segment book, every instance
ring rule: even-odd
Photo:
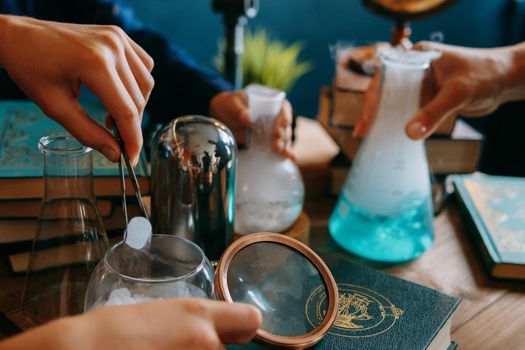
[[[476,173],[469,175],[457,175],[452,177],[458,203],[467,224],[467,231],[470,235],[481,256],[490,275],[496,278],[525,279],[525,178],[486,175],[481,173]]]
[[[21,200],[8,200],[0,201],[0,220],[5,219],[20,219],[24,218],[28,219],[33,218],[37,218],[40,216],[40,212],[42,205],[42,199],[23,199]],[[111,216],[113,208],[113,200],[109,199],[102,199],[98,198],[96,203],[99,214],[102,218]]]
[[[65,131],[59,124],[45,116],[38,106],[28,101],[1,101],[0,107],[0,200],[13,199],[29,199],[42,198],[44,189],[43,180],[43,158],[38,149],[38,142],[41,137]],[[93,150],[93,171],[95,196],[115,196],[120,195],[120,188],[117,164],[111,162],[98,152]],[[141,190],[146,195],[149,191],[149,183],[147,163],[145,153],[141,152],[138,164],[135,169]],[[98,121],[102,122],[107,113],[102,107],[93,104],[83,106],[90,115]],[[126,177],[128,195],[134,195],[130,180]]]
[[[33,240],[37,231],[38,223],[38,219],[6,219],[0,221],[0,252],[8,256],[15,254],[27,252],[31,250]],[[109,236],[122,234],[125,227],[123,211],[121,205],[116,205],[112,211],[111,216],[102,219],[103,226]],[[141,211],[137,203],[128,203],[128,217],[141,216]]]
[[[317,350],[332,349],[344,350],[357,349],[370,349],[439,350],[454,349],[457,345],[450,340],[452,317],[460,302],[460,298],[447,295],[438,291],[365,266],[359,265],[341,257],[323,255],[322,258],[330,269],[338,286],[339,296],[338,314],[334,323],[322,340],[312,348]],[[315,326],[321,323],[326,306],[325,295],[316,288],[307,300],[305,307],[305,321]],[[229,346],[228,349],[265,349],[263,345],[252,343],[244,346]]]
[[[454,124],[454,129],[449,137],[434,135],[429,138],[425,141],[426,151],[430,169],[433,174],[470,173],[476,170],[482,151],[484,136],[459,118]],[[321,97],[319,111],[318,120],[325,129],[339,146],[348,159],[354,160],[362,140],[352,136],[352,128],[344,129],[336,126],[331,122],[329,114],[329,102],[326,96],[326,88],[321,93]]]

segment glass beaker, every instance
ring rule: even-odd
[[[22,300],[22,312],[32,323],[37,325],[58,317],[81,313],[83,309],[85,291],[92,272],[99,260],[103,257],[107,247],[107,237],[94,202],[92,171],[92,156],[91,149],[82,145],[68,133],[40,138],[39,148],[44,158],[44,195],[43,204],[28,266]]]
[[[433,231],[430,177],[424,142],[411,140],[406,135],[404,129],[406,122],[419,110],[421,87],[425,71],[429,67],[431,60],[437,57],[437,52],[426,52],[410,51],[398,48],[389,48],[381,51],[382,70],[379,105],[374,123],[359,149],[351,170],[329,221],[329,230],[332,237],[343,248],[365,259],[383,262],[401,262],[413,259],[429,248],[433,240]]]
[[[251,124],[251,139],[247,150],[239,151],[239,157],[235,195],[235,216],[234,227],[235,233],[242,235],[257,232],[265,231],[281,233],[290,227],[297,219],[301,213],[304,199],[304,185],[297,165],[292,161],[276,154],[271,147],[273,127],[285,96],[284,92],[274,89],[258,85],[250,85],[246,88]]]
[[[92,276],[86,293],[84,310],[88,311],[103,306],[133,304],[142,303],[158,299],[165,299],[177,297],[189,297],[214,298],[213,268],[201,249],[194,243],[178,236],[156,234],[151,236],[151,241],[147,249],[135,249],[129,246],[124,242],[120,242],[108,250],[103,260],[100,261]]]

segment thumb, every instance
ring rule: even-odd
[[[436,95],[436,96],[420,109],[411,119],[407,124],[405,128],[406,134],[413,139],[421,139],[429,137],[445,119],[454,116],[463,106],[467,98],[467,94],[466,89],[462,88],[462,84],[449,83],[442,88]]]
[[[88,115],[73,96],[60,90],[48,92],[45,97],[45,101],[53,101],[48,103],[37,103],[42,109],[45,114],[60,124],[80,142],[84,145],[97,150],[102,153],[105,157],[114,162],[118,160],[120,153],[118,144],[111,134]]]

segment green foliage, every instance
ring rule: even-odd
[[[245,50],[242,63],[243,69],[243,84],[247,85],[253,83],[261,84],[267,86],[276,88],[288,92],[294,85],[300,77],[312,70],[312,64],[309,62],[299,62],[299,56],[303,48],[302,43],[296,42],[288,46],[283,42],[279,40],[273,39],[263,30],[258,30],[253,33],[247,31],[244,38]],[[219,71],[223,72],[224,66],[223,50],[220,45],[219,53],[214,59],[214,65]]]

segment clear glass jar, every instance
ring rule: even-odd
[[[433,240],[433,214],[432,210],[430,177],[424,142],[411,140],[406,135],[404,129],[406,122],[419,110],[422,81],[425,73],[436,53],[430,52],[407,51],[399,48],[389,48],[381,51],[382,75],[379,106],[374,123],[359,149],[334,211],[329,220],[329,230],[333,239],[346,250],[366,259],[383,262],[403,262],[417,257],[429,248]]]
[[[37,230],[28,266],[22,300],[22,309],[25,316],[33,323],[37,325],[55,318],[83,312],[83,302],[86,289],[91,273],[107,249],[107,237],[95,204],[92,174],[92,154],[91,149],[82,145],[69,134],[60,135],[40,138],[39,147],[44,159],[44,198]]]
[[[293,225],[301,213],[304,200],[304,185],[297,165],[292,161],[276,154],[271,147],[273,127],[284,99],[284,92],[258,85],[249,85],[246,90],[248,100],[250,117],[252,124],[250,128],[251,134],[251,139],[247,150],[240,150],[239,155],[235,199],[235,220],[234,229],[236,233],[242,235],[257,232],[265,231],[281,233]]]
[[[90,280],[86,294],[84,307],[85,311],[109,305],[118,305],[142,303],[158,299],[164,299],[180,297],[214,298],[213,268],[201,249],[194,243],[183,238],[171,235],[152,235],[150,244],[145,249],[135,249],[129,246],[124,242],[120,242],[109,249],[104,257],[97,266]]]

